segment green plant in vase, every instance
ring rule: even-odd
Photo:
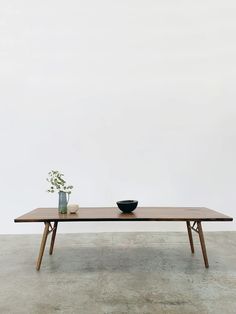
[[[51,170],[48,174],[48,178],[46,179],[50,184],[50,186],[47,192],[52,193],[58,192],[59,196],[59,203],[58,207],[59,213],[66,214],[67,212],[67,205],[69,201],[69,197],[73,188],[73,186],[71,185],[67,185],[67,184],[64,178],[64,174],[63,174],[56,170]]]

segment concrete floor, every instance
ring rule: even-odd
[[[195,256],[191,256],[187,233],[160,233],[113,233],[91,234],[58,234],[53,257],[48,255],[48,247],[39,273],[34,268],[38,251],[40,239],[39,235],[0,235],[0,314],[20,313],[29,314],[77,313],[81,314],[120,313],[144,314],[163,313],[170,314],[174,313],[183,314],[199,313],[230,314],[236,313],[236,232],[218,232],[206,233],[206,241],[210,265],[210,269],[205,270],[200,249],[198,239],[195,235]]]

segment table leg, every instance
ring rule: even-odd
[[[50,247],[49,254],[51,255],[53,254],[53,250],[56,236],[57,230],[58,222],[54,222],[54,224],[52,234]]]
[[[194,247],[192,233],[192,229],[190,223],[190,221],[186,221],[188,233],[190,245],[192,254],[194,254]]]
[[[201,245],[202,251],[203,256],[206,269],[207,268],[209,268],[209,266],[207,254],[205,242],[202,228],[201,221],[198,221],[197,224],[199,237]]]
[[[46,243],[48,234],[49,234],[49,228],[50,224],[49,222],[45,222],[45,226],[43,236],[41,242],[38,258],[36,266],[36,270],[38,270],[39,272],[41,264],[43,256]]]

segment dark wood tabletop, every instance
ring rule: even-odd
[[[53,221],[57,222],[62,221],[199,221],[232,221],[233,218],[213,210],[203,207],[138,207],[133,213],[127,214],[122,213],[117,207],[88,207],[86,208],[80,208],[76,214],[59,214],[57,208],[38,208],[19,217],[14,220],[16,223],[21,222],[40,222]]]

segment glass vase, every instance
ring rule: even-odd
[[[59,191],[59,202],[58,207],[59,213],[64,214],[68,213],[67,212],[67,203],[68,205],[67,193],[62,191]]]

